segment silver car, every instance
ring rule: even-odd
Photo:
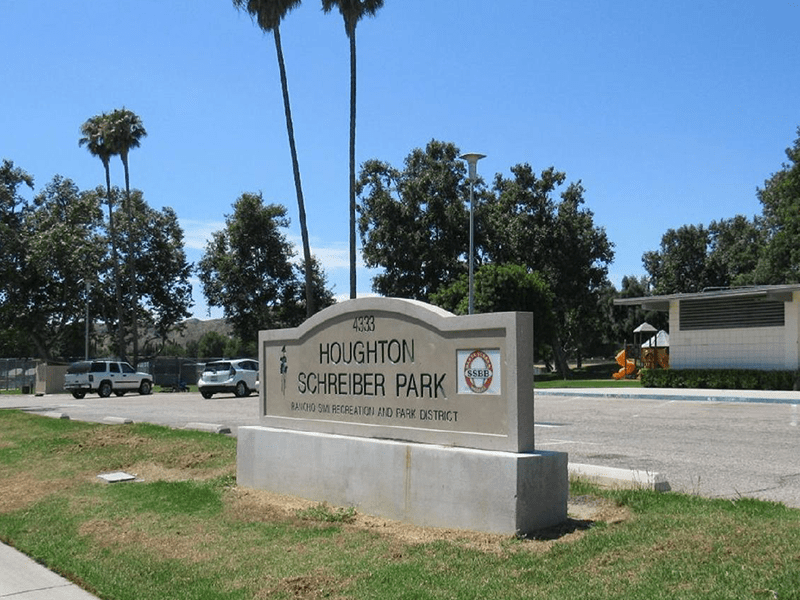
[[[258,390],[259,376],[257,361],[250,359],[237,359],[215,361],[207,363],[198,381],[198,387],[203,398],[210,399],[214,393],[232,393],[239,397],[245,397]]]

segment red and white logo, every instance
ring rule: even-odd
[[[475,350],[468,356],[464,362],[464,380],[468,388],[474,393],[485,393],[491,386],[494,373],[491,360],[487,353],[481,350]]]

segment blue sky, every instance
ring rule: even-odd
[[[799,40],[800,0],[674,0],[670,2],[541,0],[389,0],[376,17],[358,24],[359,76],[357,162],[377,157],[399,167],[406,154],[435,138],[488,156],[477,167],[487,181],[518,163],[529,162],[537,172],[552,165],[584,185],[586,204],[616,247],[609,275],[617,287],[623,275],[644,275],[641,254],[657,248],[666,229],[762,212],[755,191],[783,162],[800,124]],[[124,106],[140,115],[149,134],[130,156],[131,182],[154,208],[174,207],[185,230],[188,260],[198,262],[210,233],[221,228],[241,192],[261,191],[266,201],[287,205],[293,223],[287,235],[299,244],[299,227],[274,43],[226,0],[0,0],[0,154],[35,176],[37,192],[57,174],[73,179],[82,190],[104,183],[101,163],[77,144],[80,125],[90,116]],[[349,49],[339,14],[323,15],[320,2],[305,2],[288,16],[281,28],[313,252],[321,259],[337,296],[348,294],[347,166],[349,91]],[[195,317],[221,316],[219,309],[208,310],[195,279]],[[370,272],[359,269],[358,293],[371,292]],[[113,163],[112,181],[123,186],[122,165]]]

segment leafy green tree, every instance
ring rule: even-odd
[[[708,287],[715,285],[716,281],[710,280],[707,262],[710,237],[708,230],[702,225],[685,225],[675,229],[669,229],[662,237],[659,251],[646,251],[642,260],[650,279],[654,294],[658,295],[699,292]]]
[[[368,267],[383,267],[383,272],[373,278],[373,289],[382,295],[427,301],[440,287],[453,281],[467,271],[465,256],[468,248],[469,218],[464,199],[469,196],[464,163],[459,158],[459,149],[452,144],[431,140],[424,149],[415,149],[406,157],[403,170],[395,169],[387,163],[376,160],[365,161],[359,178],[358,191],[361,201],[359,224],[364,260]]]
[[[553,293],[554,328],[550,341],[560,372],[568,373],[566,352],[582,348],[601,309],[601,291],[607,282],[608,265],[613,259],[613,247],[603,228],[595,226],[592,212],[584,207],[584,189],[579,182],[566,185],[557,201],[554,197],[567,176],[551,167],[537,177],[529,165],[521,164],[511,168],[512,178],[496,176],[493,189],[487,192],[478,180],[476,195],[476,262],[499,265],[517,264],[541,275]],[[373,279],[373,289],[382,294],[428,301],[439,290],[465,273],[468,242],[468,211],[464,201],[470,195],[464,165],[455,146],[433,140],[424,150],[416,149],[407,157],[402,172],[381,161],[366,161],[358,186],[362,205],[359,223],[365,261],[369,267],[382,267],[384,271]]]
[[[19,208],[25,204],[25,200],[18,189],[22,186],[26,186],[32,190],[34,189],[34,178],[22,169],[14,166],[14,162],[4,158],[0,171],[0,214],[3,218],[2,224],[9,224],[9,220],[10,216],[15,214]]]
[[[124,331],[125,313],[120,320],[108,246],[108,230],[101,209],[102,201],[110,195],[103,189],[81,192],[72,181],[56,175],[51,182],[29,202],[23,199],[11,216],[16,216],[13,228],[0,227],[0,233],[14,232],[12,238],[2,245],[8,253],[3,268],[7,269],[0,291],[3,296],[0,306],[0,325],[24,332],[35,348],[38,356],[46,359],[63,358],[83,353],[88,307],[91,321],[102,320],[115,339],[122,338],[122,351],[126,348]],[[174,210],[155,211],[145,204],[138,190],[131,193],[133,223],[125,230],[124,247],[136,247],[142,304],[138,311],[154,338],[164,341],[179,322],[189,316],[188,308],[191,304],[190,265],[186,262],[182,235]],[[129,290],[121,294],[125,307],[130,305]],[[118,196],[119,190],[111,188],[111,198]],[[3,225],[10,222],[9,215],[4,215]],[[118,217],[117,210],[111,212],[111,220]],[[134,236],[129,245],[127,235]]]
[[[305,263],[293,264],[294,274],[294,281],[287,285],[284,291],[284,297],[281,301],[285,324],[295,326],[300,324],[306,319],[305,300],[305,288],[303,283],[305,279]],[[320,262],[312,255],[312,275],[314,303],[318,310],[322,310],[334,304],[335,300],[333,292],[330,288],[327,277]]]
[[[493,187],[494,196],[491,201],[479,204],[476,218],[485,250],[497,264],[520,262],[521,254],[527,254],[522,262],[535,270],[546,274],[550,280],[555,274],[555,266],[550,259],[554,252],[552,234],[556,227],[556,204],[552,197],[553,192],[565,181],[566,176],[552,167],[544,170],[538,178],[529,164],[519,164],[509,169],[514,177],[504,178],[499,174],[495,176]]]
[[[134,217],[131,199],[129,168],[129,153],[131,149],[140,147],[141,139],[147,135],[141,119],[133,112],[124,108],[115,110],[107,117],[108,123],[108,140],[114,154],[119,155],[124,168],[125,190],[125,204],[126,222],[129,230],[133,225]],[[138,362],[139,348],[138,319],[137,312],[138,300],[135,253],[133,243],[133,235],[128,234],[129,247],[127,260],[131,302],[130,306],[134,365]]]
[[[110,174],[110,160],[115,152],[111,138],[111,125],[108,113],[103,113],[92,117],[82,124],[80,129],[82,136],[79,140],[79,146],[86,145],[90,154],[100,159],[104,168],[106,183],[106,199],[108,211],[109,235],[112,253],[112,264],[114,283],[114,290],[116,301],[117,318],[119,325],[116,329],[117,333],[116,343],[116,354],[125,359],[124,330],[122,326],[123,309],[121,280],[116,227],[113,212],[113,201]]]
[[[584,207],[584,189],[580,182],[568,184],[560,193],[558,202],[553,196],[566,181],[566,175],[550,167],[537,176],[528,164],[519,164],[511,168],[512,178],[505,178],[498,174],[494,182],[494,198],[479,204],[478,218],[482,225],[482,235],[486,259],[494,263],[513,263],[525,265],[528,270],[539,272],[553,293],[554,328],[550,342],[558,370],[566,377],[569,372],[566,356],[568,352],[578,353],[588,345],[596,343],[590,336],[595,331],[601,304],[601,292],[607,281],[608,264],[613,260],[613,245],[608,239],[604,229],[595,225],[593,213]]]
[[[349,206],[350,228],[350,299],[356,298],[356,168],[355,154],[356,134],[356,93],[357,89],[356,46],[356,28],[359,21],[366,16],[374,16],[384,4],[384,0],[322,0],[323,9],[326,13],[337,7],[344,20],[345,30],[350,46],[350,131],[349,154]]]
[[[554,293],[554,310],[557,326],[553,344],[556,361],[562,374],[568,371],[566,361],[562,362],[559,353],[562,347],[573,348],[579,363],[581,356],[586,355],[589,349],[600,341],[601,324],[598,320],[602,288],[607,282],[608,265],[613,259],[613,245],[608,239],[604,229],[594,225],[593,214],[590,210],[582,208],[584,189],[579,182],[570,184],[562,194],[557,213],[554,247],[562,249],[553,256],[557,275],[549,281]]]
[[[252,358],[257,359],[258,355],[258,347],[257,340],[252,340],[244,341],[238,338],[229,338],[224,350],[223,356],[227,358]]]
[[[77,323],[85,327],[85,312],[88,301],[86,283],[95,277],[95,266],[103,262],[106,252],[106,240],[101,232],[102,218],[99,195],[91,192],[81,193],[73,181],[57,176],[37,195],[26,213],[22,227],[24,271],[20,290],[24,294],[12,303],[15,313],[15,327],[26,332],[34,344],[40,357],[48,359],[64,356]]]
[[[190,357],[197,357],[200,355],[199,348],[199,340],[189,340],[186,344],[186,351],[185,356]]]
[[[254,339],[260,329],[297,325],[297,296],[298,286],[297,271],[292,263],[293,251],[282,230],[289,226],[286,208],[277,204],[264,205],[261,194],[244,193],[233,205],[234,213],[227,215],[225,229],[213,233],[198,266],[198,273],[208,305],[222,307],[226,319],[232,324],[235,334],[246,342]]]
[[[474,308],[477,313],[516,311],[532,312],[534,316],[534,341],[536,354],[541,353],[552,336],[553,317],[552,313],[553,297],[547,284],[539,273],[530,271],[523,265],[508,264],[504,265],[484,264],[474,273]],[[468,314],[469,302],[468,296],[469,290],[468,274],[462,274],[458,279],[434,293],[430,299],[433,303],[456,314]]]
[[[664,294],[701,292],[705,289],[752,284],[756,282],[756,269],[762,259],[769,235],[762,218],[757,217],[751,220],[744,216],[738,215],[732,218],[713,221],[708,228],[702,225],[684,225],[677,229],[669,229],[662,237],[660,250],[646,252],[643,256],[643,263],[650,279],[654,294]]]
[[[0,262],[0,332],[0,342],[4,348],[12,348],[20,339],[21,333],[16,327],[17,304],[25,297],[24,274],[27,261],[23,231],[24,215],[29,209],[29,203],[22,194],[25,187],[34,189],[34,178],[19,167],[15,167],[12,161],[4,159],[0,171],[0,246],[3,258]],[[13,355],[17,353],[6,350],[7,355]]]
[[[129,316],[128,322],[141,322],[152,337],[147,342],[158,342],[162,345],[167,341],[168,335],[176,330],[181,322],[190,316],[189,309],[193,303],[191,282],[192,267],[185,255],[183,232],[173,208],[166,207],[159,211],[149,206],[145,201],[140,190],[132,190],[129,201],[130,225],[126,230],[127,246],[133,255],[127,257],[139,279],[135,288],[128,290],[127,306],[136,313],[136,317]],[[134,356],[137,355],[139,328],[135,326],[131,332]]]
[[[285,116],[293,170],[301,232],[304,260],[305,264],[311,264],[311,255],[304,200],[300,175],[299,164],[296,148],[287,79],[280,35],[280,23],[287,14],[300,4],[300,0],[233,0],[233,5],[239,10],[245,10],[265,33],[269,32],[273,34],[278,62],[283,97]],[[305,277],[306,306],[307,316],[313,315],[315,311],[312,273],[308,270]]]
[[[707,262],[708,280],[714,286],[723,287],[752,284],[755,277],[755,273],[767,242],[768,232],[761,216],[751,220],[740,214],[732,218],[713,221],[708,228],[709,242]]]
[[[20,270],[20,265],[15,258],[21,241],[21,228],[25,211],[29,209],[28,202],[21,192],[21,188],[27,187],[34,190],[34,178],[22,169],[14,166],[12,161],[4,159],[0,171],[0,247],[3,253],[3,259],[0,263],[0,308],[8,293],[9,285],[15,278],[15,274]]]
[[[5,357],[22,358],[33,357],[37,355],[36,348],[26,333],[15,328],[0,328],[0,356]]]
[[[165,356],[186,357],[187,353],[186,348],[174,341],[168,341],[160,347],[160,355]]]
[[[758,191],[758,197],[762,205],[762,211],[768,236],[767,244],[754,274],[755,283],[768,284],[800,283],[800,246],[797,242],[800,237],[800,126],[797,130],[798,137],[792,146],[785,151],[789,162],[783,164],[781,170],[773,174]]]
[[[226,356],[226,347],[232,339],[215,331],[209,331],[200,338],[198,346],[198,358],[206,359],[221,358]]]

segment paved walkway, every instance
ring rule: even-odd
[[[11,547],[0,543],[0,599],[10,598],[14,600],[91,600],[97,597],[58,575]]]

